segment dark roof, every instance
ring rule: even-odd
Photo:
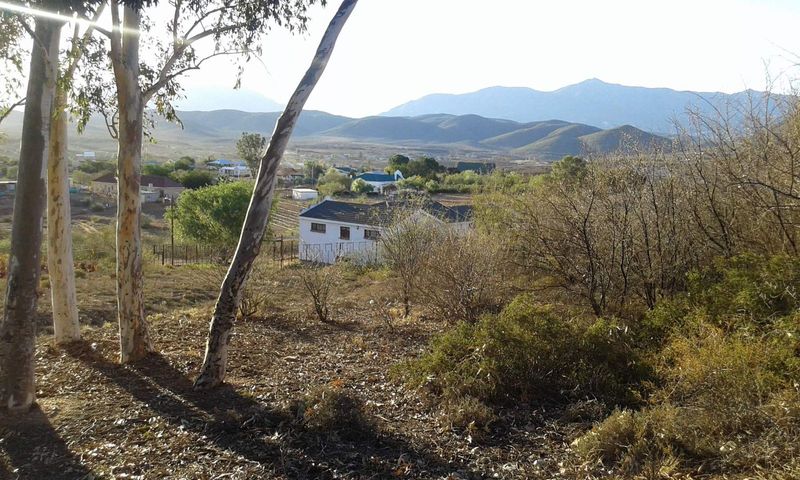
[[[354,177],[357,179],[361,179],[365,181],[380,182],[391,182],[395,181],[394,175],[377,172],[366,172]]]
[[[324,201],[300,213],[300,217],[365,225],[383,225],[388,224],[399,209],[408,207],[410,203],[402,201],[373,203],[369,204],[344,202],[332,200],[324,200]],[[462,205],[448,207],[434,201],[428,201],[423,204],[421,208],[433,216],[448,222],[461,222],[468,221],[472,214],[472,207],[468,205]]]
[[[140,185],[144,187],[151,185],[154,187],[165,188],[184,187],[180,183],[176,182],[170,178],[156,175],[141,175]],[[117,178],[115,174],[109,173],[94,179],[95,182],[104,183],[117,183]]]
[[[496,167],[495,163],[489,162],[458,162],[455,168],[460,172],[469,171],[469,170],[473,171],[477,173],[489,173],[493,171]]]

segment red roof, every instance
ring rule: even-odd
[[[156,175],[141,175],[140,186],[147,186],[152,185],[153,187],[164,188],[168,188],[183,187],[180,183],[176,182],[170,178]],[[105,183],[111,183],[116,184],[117,180],[116,175],[109,173],[95,179],[94,182]]]

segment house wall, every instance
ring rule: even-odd
[[[184,187],[155,187],[143,186],[150,190],[157,192],[160,198],[168,197],[174,197],[176,200],[179,196],[185,189]]]
[[[352,255],[358,257],[374,257],[376,250],[377,242],[364,238],[364,230],[371,229],[381,231],[381,228],[362,225],[299,217],[299,260],[321,262],[330,264],[335,263],[338,257]],[[326,224],[326,233],[311,232],[311,223]],[[350,240],[340,240],[340,230],[342,226],[350,227]]]
[[[390,182],[380,182],[370,181],[366,181],[364,182],[372,186],[375,192],[383,194],[383,188],[389,185],[393,185],[397,182],[392,181]]]

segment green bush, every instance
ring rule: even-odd
[[[638,384],[649,375],[649,368],[630,345],[628,331],[611,321],[603,319],[589,323],[580,320],[560,318],[547,307],[538,306],[530,296],[524,295],[517,298],[499,314],[483,316],[476,324],[462,323],[433,341],[430,351],[420,358],[405,365],[403,369],[410,384],[418,386],[425,385],[435,393],[450,397],[470,396],[482,401],[499,403],[543,399],[561,401],[578,398],[596,397],[609,404],[636,404],[639,400]]]
[[[183,192],[174,209],[168,210],[165,216],[168,220],[174,216],[176,228],[180,236],[191,241],[213,245],[234,245],[239,237],[249,203],[253,186],[251,182],[229,182]]]
[[[720,473],[746,472],[785,465],[792,459],[800,458],[800,448],[795,440],[800,437],[800,397],[795,382],[800,370],[795,352],[797,342],[729,337],[716,327],[706,325],[699,336],[676,336],[664,351],[659,373],[665,383],[650,399],[650,406],[638,412],[617,412],[574,443],[578,453],[590,460],[599,460],[618,469],[624,474],[637,474],[650,468],[667,466],[694,469],[701,465]]]
[[[767,327],[777,318],[784,316],[797,309],[800,304],[798,287],[800,287],[800,258],[786,255],[777,255],[768,257],[747,254],[724,260],[718,260],[713,267],[699,273],[689,274],[689,297],[695,306],[702,306],[716,323],[728,329],[749,329]]]
[[[723,474],[751,473],[781,467],[800,474],[800,448],[796,440],[800,435],[800,319],[795,289],[800,281],[800,261],[783,255],[766,258],[748,254],[730,259],[717,261],[712,268],[690,275],[688,293],[684,296],[661,303],[643,320],[638,335],[650,347],[664,345],[656,356],[658,387],[649,398],[647,407],[637,412],[622,412],[611,416],[576,442],[576,450],[589,461],[599,460],[628,476],[666,468],[684,470],[701,468]]]

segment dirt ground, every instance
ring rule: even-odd
[[[581,469],[568,465],[569,443],[590,424],[565,422],[562,413],[542,406],[521,405],[499,412],[500,420],[492,430],[478,438],[450,427],[441,415],[440,406],[423,392],[408,389],[391,373],[394,366],[422,351],[430,337],[446,326],[420,316],[387,325],[367,303],[392,288],[392,280],[380,273],[346,276],[338,287],[335,323],[324,324],[309,316],[309,308],[292,267],[273,272],[274,280],[261,282],[271,296],[265,314],[256,319],[238,322],[232,342],[228,384],[209,393],[195,392],[190,386],[201,362],[210,313],[221,270],[201,267],[161,267],[148,264],[145,273],[152,334],[159,353],[136,365],[122,367],[116,363],[118,349],[114,319],[114,280],[108,273],[96,272],[78,280],[85,340],[63,351],[53,347],[44,311],[37,355],[38,408],[18,419],[0,418],[0,478],[40,479],[117,478],[245,479],[514,478],[586,477]],[[333,423],[309,422],[314,400],[331,394],[339,401]],[[40,304],[47,305],[45,289]]]

